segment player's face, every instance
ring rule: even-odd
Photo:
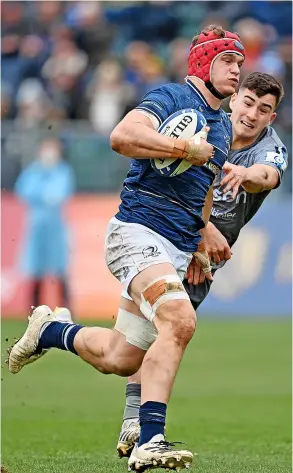
[[[276,114],[274,111],[276,107],[276,97],[271,94],[267,94],[261,97],[259,97],[253,92],[246,88],[244,89],[240,89],[239,93],[232,96],[230,102],[230,107],[232,111],[231,118],[234,132],[239,137],[246,138],[252,141],[257,138],[264,128],[269,125],[274,121]]]
[[[243,57],[237,54],[231,53],[224,53],[219,56],[215,61],[212,67],[211,76],[211,81],[215,88],[222,94],[226,96],[232,95],[236,90],[239,83],[240,69],[244,61]]]

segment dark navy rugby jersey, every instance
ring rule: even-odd
[[[161,125],[170,115],[182,109],[192,108],[201,112],[205,117],[210,130],[207,141],[213,145],[215,150],[215,157],[203,166],[193,166],[180,175],[169,178],[156,174],[152,167],[149,159],[131,159],[130,169],[124,182],[121,198],[122,201],[116,216],[120,221],[138,223],[149,227],[169,240],[179,249],[188,252],[194,252],[200,239],[199,230],[204,227],[202,212],[207,192],[213,181],[217,171],[221,169],[226,160],[232,141],[232,128],[230,120],[222,109],[215,110],[210,107],[202,94],[188,78],[186,84],[168,84],[149,92],[138,106],[137,110],[144,110],[154,115]]]

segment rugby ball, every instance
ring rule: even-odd
[[[179,139],[190,139],[197,133],[200,137],[200,132],[207,123],[203,114],[194,109],[184,109],[174,113],[164,121],[158,130],[159,133],[168,136]],[[187,160],[174,158],[161,159],[161,158],[151,159],[151,166],[157,174],[167,177],[173,177],[184,172],[192,166]],[[206,133],[203,131],[201,136],[206,137]]]

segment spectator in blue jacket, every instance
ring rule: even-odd
[[[25,244],[22,253],[22,268],[25,274],[32,280],[33,286],[32,305],[37,306],[42,303],[40,299],[41,290],[45,277],[52,276],[57,281],[59,292],[61,296],[60,304],[66,306],[68,302],[67,271],[69,253],[67,227],[63,212],[64,205],[74,192],[75,181],[72,169],[62,158],[62,147],[60,142],[54,138],[45,138],[38,147],[37,159],[21,172],[15,186],[15,191],[19,198],[27,205],[28,211],[27,232]]]

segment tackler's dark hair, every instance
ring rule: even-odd
[[[276,108],[284,97],[284,90],[282,84],[279,82],[272,76],[266,73],[256,72],[252,72],[244,78],[240,86],[240,90],[246,88],[255,93],[259,98],[267,94],[270,94],[276,97]]]

